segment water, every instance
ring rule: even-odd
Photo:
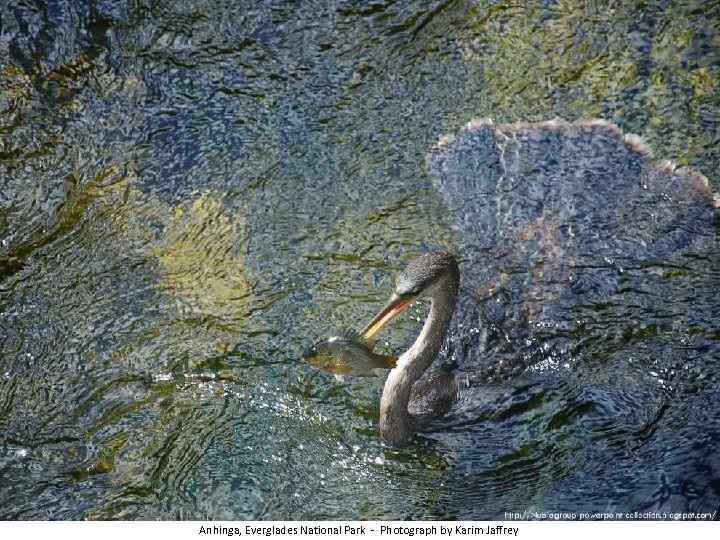
[[[414,253],[443,246],[461,255],[464,279],[476,278],[479,241],[462,225],[463,197],[453,200],[426,164],[427,151],[443,136],[482,116],[506,122],[602,117],[643,136],[657,158],[692,166],[718,187],[720,13],[713,3],[685,2],[579,7],[567,3],[405,2],[15,2],[0,6],[0,516],[6,519],[162,519],[497,518],[507,511],[714,511],[720,507],[718,361],[718,226],[693,242],[660,251],[651,271],[627,270],[645,289],[598,300],[595,280],[586,281],[587,303],[573,305],[585,325],[572,325],[560,318],[568,296],[547,299],[547,333],[526,335],[521,324],[505,324],[511,345],[503,350],[481,329],[465,353],[442,359],[468,378],[460,400],[445,417],[435,420],[405,450],[384,447],[376,432],[382,378],[363,378],[345,385],[303,363],[302,351],[317,338],[366,321],[389,295],[394,275]],[[381,348],[398,351],[413,339],[425,310],[419,305],[400,320]],[[522,371],[490,377],[473,369],[473,354],[483,350],[482,370],[521,349]],[[694,232],[681,220],[668,233],[687,239]],[[525,299],[511,278],[507,307]],[[516,312],[499,309],[483,315],[512,322]],[[616,206],[617,192],[596,195]],[[691,213],[690,226],[707,222]]]

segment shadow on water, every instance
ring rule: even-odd
[[[520,4],[461,2],[243,2],[88,2],[28,2],[0,7],[0,512],[4,519],[156,519],[495,518],[507,511],[711,511],[720,507],[718,356],[718,227],[710,209],[718,164],[718,14],[699,2],[650,3],[607,10],[564,2]],[[344,385],[303,363],[300,353],[318,337],[368,319],[391,290],[392,277],[414,253],[442,246],[461,255],[465,298],[440,363],[450,363],[464,383],[458,402],[405,449],[383,447],[376,432],[381,378],[366,378]],[[558,116],[574,121],[599,116],[643,137],[665,166],[630,151],[615,131],[569,143],[562,129],[534,139],[515,127],[462,130],[472,118],[492,117],[501,123],[536,122]],[[425,309],[417,305],[404,316],[380,349],[395,352],[412,340]],[[687,166],[709,177],[710,187],[695,183]],[[427,153],[446,134],[448,154]]]

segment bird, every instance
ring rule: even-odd
[[[408,407],[413,387],[433,362],[441,348],[455,309],[459,286],[460,274],[456,258],[447,251],[436,251],[423,254],[411,260],[398,277],[394,291],[387,303],[369,323],[360,332],[363,339],[371,340],[395,317],[421,298],[429,298],[431,302],[430,309],[424,325],[413,345],[398,358],[396,365],[390,372],[384,386],[380,407],[379,432],[385,441],[394,445],[401,445],[410,438],[416,427],[416,417],[409,413]],[[445,382],[441,387],[452,393],[452,383]]]

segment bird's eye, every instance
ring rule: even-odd
[[[401,283],[396,287],[396,293],[399,297],[403,299],[407,299],[412,298],[419,295],[423,290],[422,284],[413,284],[408,287],[407,284]]]

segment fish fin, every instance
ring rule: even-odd
[[[370,351],[372,352],[377,342],[377,338],[366,338],[361,335],[357,330],[351,328],[347,328],[342,332],[342,336],[346,339],[356,342],[366,347]]]
[[[360,333],[356,330],[352,328],[345,328],[339,332],[339,335],[351,341],[357,341],[361,339]]]

